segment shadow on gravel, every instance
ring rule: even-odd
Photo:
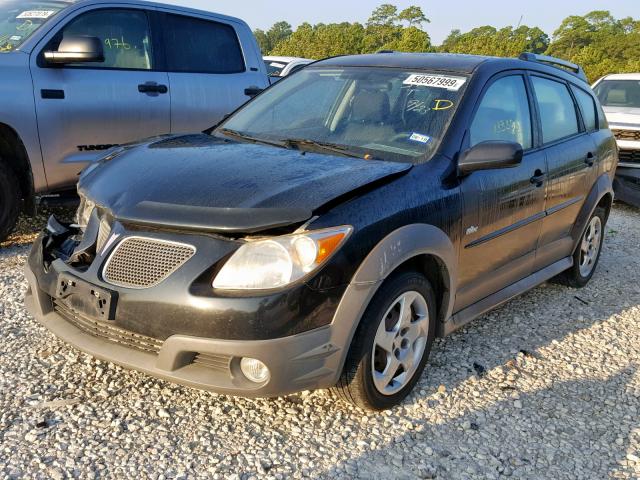
[[[408,479],[421,478],[497,478],[501,477],[558,479],[567,478],[635,478],[633,467],[627,463],[626,454],[631,453],[630,436],[639,427],[637,416],[621,415],[614,421],[607,413],[610,409],[621,408],[622,401],[626,410],[631,406],[640,409],[640,398],[627,388],[632,378],[640,370],[636,367],[625,369],[601,381],[571,381],[554,383],[551,387],[521,395],[517,401],[521,404],[520,415],[492,418],[498,412],[513,408],[513,399],[497,402],[480,411],[471,411],[459,416],[454,416],[441,423],[424,422],[412,431],[354,459],[358,464],[357,478],[367,479],[378,478]],[[471,448],[463,455],[452,454],[447,445],[433,446],[432,438],[457,440]],[[398,449],[398,445],[406,445],[401,455],[386,453]],[[335,476],[341,469],[325,471],[321,476]],[[538,424],[528,421],[532,416],[541,419]]]

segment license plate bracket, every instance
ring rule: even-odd
[[[91,284],[75,276],[68,273],[61,273],[58,278],[56,293],[56,298],[62,301],[65,305],[82,314],[96,320],[115,320],[115,311],[117,300],[117,293]]]

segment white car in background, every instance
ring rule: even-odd
[[[284,77],[293,73],[303,68],[314,61],[310,59],[295,57],[273,56],[265,56],[264,61],[269,77]]]
[[[614,184],[617,199],[640,208],[640,73],[631,73],[629,74],[617,74],[605,76],[592,86],[602,105],[610,127],[616,137],[619,149],[619,163]]]

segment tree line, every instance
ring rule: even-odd
[[[338,55],[372,53],[381,50],[392,50],[410,52],[432,52],[461,53],[509,57],[515,57],[524,52],[542,53],[566,59],[581,65],[592,82],[608,73],[640,72],[640,21],[630,17],[617,19],[608,11],[594,11],[582,16],[571,16],[564,19],[560,26],[551,36],[539,28],[523,25],[506,27],[499,29],[492,26],[483,26],[464,32],[453,30],[440,46],[433,45],[428,32],[429,19],[421,7],[414,6],[401,10],[391,4],[384,4],[373,11],[366,24],[345,22],[341,23],[317,24],[303,23],[294,31],[289,23],[283,21],[275,24],[267,31],[256,30],[255,34],[264,54],[303,57],[317,59]]]

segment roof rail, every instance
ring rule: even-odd
[[[398,51],[393,50],[380,50],[375,53],[380,54],[398,53],[396,52]]]
[[[568,61],[550,56],[524,52],[518,57],[521,60],[546,64],[565,70],[587,83],[589,82],[582,68],[578,65]]]

